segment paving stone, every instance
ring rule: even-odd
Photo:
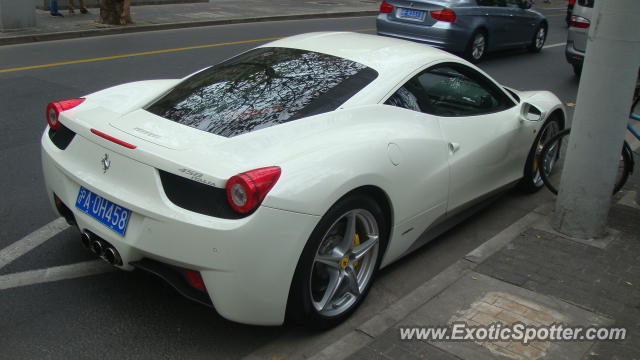
[[[431,345],[427,344],[425,348],[417,354],[419,358],[423,359],[434,360],[459,360],[459,358],[451,354]]]
[[[433,347],[426,342],[419,340],[402,340],[395,346],[401,347],[407,351],[417,355],[421,354]]]
[[[404,349],[403,347],[396,346],[387,354],[386,355],[390,358],[396,360],[416,360],[420,359],[420,357]]]
[[[383,335],[378,337],[371,343],[368,346],[372,349],[383,354],[391,351],[395,345],[396,340],[394,336],[390,334],[390,331],[383,333]]]
[[[404,319],[399,325],[408,326],[417,324],[428,325],[442,325],[472,319],[486,325],[498,322],[510,325],[516,321],[534,325],[550,325],[555,322],[574,326],[594,323],[609,324],[610,320],[588,311],[553,298],[547,297],[481,274],[472,272],[459,280],[438,296],[425,304],[413,314]],[[442,342],[428,341],[428,343],[463,359],[474,359],[504,357],[516,359],[541,358],[545,356],[550,359],[562,358],[569,359],[578,359],[585,354],[593,343],[587,342],[561,342],[554,343],[542,342],[533,346],[517,346],[512,343],[505,344],[494,341],[476,342]],[[485,310],[494,310],[487,305],[503,308],[502,312],[492,315]]]
[[[475,360],[492,359],[621,359],[640,359],[640,210],[622,206],[613,206],[611,212],[609,226],[621,233],[604,248],[598,248],[564,238],[557,234],[535,228],[528,228],[502,248],[480,262],[474,270],[465,274],[443,291],[409,314],[391,329],[384,332],[366,347],[354,354],[350,359],[471,359]],[[537,341],[525,345],[518,342],[485,341],[471,342],[400,340],[398,326],[430,326],[443,325],[464,321],[469,325],[521,322],[536,325],[559,323],[571,326],[593,325],[623,327],[627,329],[627,338],[623,340],[590,342],[582,341],[553,342]]]
[[[627,207],[613,206],[609,222],[611,227],[621,232],[619,238],[611,242],[606,249],[600,249],[574,242],[564,240],[557,235],[535,229],[529,229],[513,241],[509,246],[494,254],[476,268],[476,271],[501,278],[508,269],[504,268],[505,259],[518,259],[527,257],[539,260],[542,265],[534,275],[529,277],[522,287],[558,298],[616,319],[616,325],[637,324],[640,320],[639,308],[640,302],[640,229],[639,212],[635,209],[631,210]],[[584,358],[601,358],[640,359],[640,350],[635,347],[636,343],[640,344],[640,340],[623,345],[610,342],[597,343],[593,349],[598,355],[588,355]],[[633,337],[640,329],[629,327],[629,336]],[[514,263],[520,269],[529,267],[526,263],[522,266]]]
[[[388,360],[391,358],[386,357],[381,353],[367,346],[362,348],[347,358],[347,359],[352,360]]]

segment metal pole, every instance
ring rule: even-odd
[[[640,18],[640,0],[596,0],[588,38],[586,53],[566,159],[552,223],[554,229],[571,237],[585,239],[600,238],[606,236],[606,224],[627,121],[640,63],[640,32],[637,26]]]

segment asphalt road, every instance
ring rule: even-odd
[[[251,327],[228,322],[209,309],[184,299],[161,281],[142,273],[117,271],[79,278],[0,290],[0,359],[49,358],[53,359],[118,357],[131,358],[239,358],[252,353],[258,357],[285,356],[289,358],[312,353],[346,332],[354,325],[398,299],[501,230],[539,205],[552,199],[545,190],[530,197],[512,191],[460,226],[398,263],[383,270],[365,304],[348,323],[329,333],[313,333],[292,327]],[[324,30],[348,30],[375,33],[374,17],[247,24],[151,32],[0,47],[0,157],[2,200],[0,204],[0,251],[55,219],[46,200],[40,165],[39,139],[45,126],[44,109],[48,101],[76,97],[120,83],[148,79],[181,77],[263,42],[240,42]],[[563,55],[566,32],[561,11],[547,11],[550,25],[547,47],[539,55],[517,50],[492,55],[480,66],[505,85],[524,90],[551,90],[566,102],[575,102],[578,83]],[[94,260],[80,245],[76,229],[66,229],[1,269],[0,277],[27,271]],[[157,51],[203,45],[212,46],[163,52]],[[128,54],[133,56],[99,59]]]

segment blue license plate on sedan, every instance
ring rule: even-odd
[[[399,13],[399,17],[406,19],[417,20],[423,20],[425,16],[425,11],[421,10],[402,8],[401,8]]]
[[[129,220],[131,216],[131,210],[127,209],[99,196],[83,187],[80,187],[76,202],[76,208],[87,214],[97,220],[110,229],[122,236],[125,234]]]

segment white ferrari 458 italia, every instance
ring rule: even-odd
[[[325,329],[347,318],[364,299],[379,268],[388,265],[446,230],[482,201],[515,184],[527,192],[543,187],[535,154],[541,143],[564,127],[566,113],[560,100],[548,91],[518,91],[503,87],[468,61],[428,46],[397,39],[352,33],[309,33],[268,43],[181,79],[140,81],[116,86],[80,98],[51,102],[46,109],[47,126],[42,138],[42,162],[47,191],[55,211],[80,230],[83,244],[101,258],[124,270],[141,269],[162,277],[186,297],[215,308],[224,318],[248,324],[277,325],[289,319]]]

